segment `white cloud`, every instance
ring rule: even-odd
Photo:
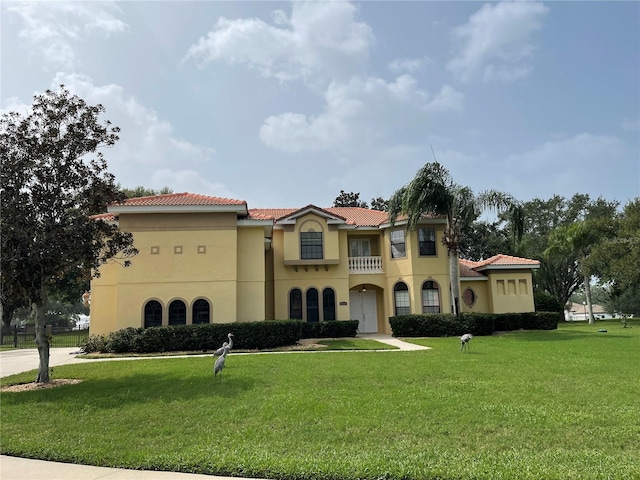
[[[28,44],[31,55],[38,56],[44,67],[55,69],[71,69],[77,62],[74,46],[84,40],[87,36],[95,33],[106,35],[123,31],[128,25],[117,17],[121,11],[115,2],[64,2],[54,1],[48,2],[40,1],[38,2],[13,2],[5,4],[7,12],[16,16],[21,19],[23,25],[20,31],[20,37]]]
[[[150,188],[160,189],[168,185],[175,193],[188,192],[195,192],[200,194],[244,200],[237,194],[227,188],[224,184],[217,182],[211,182],[199,172],[191,169],[179,170],[167,169],[158,170],[154,172],[146,186]]]
[[[638,133],[640,130],[640,119],[636,118],[637,119],[628,119],[628,118],[623,120],[621,127],[624,132],[629,132]]]
[[[507,159],[507,164],[526,171],[537,170],[548,167],[559,169],[568,167],[575,168],[577,172],[586,169],[590,170],[594,166],[602,164],[606,158],[611,159],[620,156],[624,148],[623,142],[618,137],[603,135],[595,135],[588,133],[581,133],[568,138],[546,142],[526,152],[510,155]]]
[[[581,133],[567,138],[546,142],[530,150],[521,153],[509,155],[506,159],[504,169],[499,178],[503,184],[510,186],[513,194],[524,200],[538,196],[541,188],[546,192],[555,192],[562,195],[570,196],[577,192],[588,193],[594,197],[601,195],[613,199],[618,186],[624,191],[636,181],[640,172],[638,161],[630,162],[630,153],[626,144],[618,137],[606,135],[596,135],[588,133]],[[543,179],[544,185],[532,183],[531,178]]]
[[[425,56],[426,57],[409,59],[409,58],[396,59],[389,63],[388,68],[393,72],[397,74],[404,72],[410,73],[414,73],[423,69],[428,65],[433,63],[433,60]]]
[[[244,64],[259,71],[261,75],[286,80],[303,78],[312,81],[317,81],[319,77],[338,78],[347,75],[361,67],[368,57],[368,52],[373,40],[371,29],[367,24],[355,21],[356,7],[347,2],[294,2],[290,18],[281,10],[275,11],[272,16],[275,26],[255,18],[230,20],[220,17],[213,29],[189,48],[185,60],[194,59],[202,64],[219,60],[234,64]]]
[[[78,95],[90,104],[103,104],[106,110],[103,118],[110,120],[112,124],[121,128],[120,139],[105,155],[109,165],[109,169],[124,186],[133,186],[142,185],[150,187],[158,187],[147,183],[155,170],[169,167],[173,165],[200,166],[212,160],[214,152],[211,148],[195,144],[177,136],[170,122],[160,118],[157,113],[141,104],[136,98],[127,95],[121,86],[113,84],[99,86],[94,84],[92,79],[82,75],[58,73],[52,82],[52,89],[56,89],[58,84],[63,84],[73,93]],[[167,185],[176,190],[169,182],[161,186]]]
[[[444,85],[436,96],[428,102],[425,108],[426,111],[431,113],[454,112],[459,112],[463,110],[465,97],[463,93],[459,92],[449,85]]]
[[[534,47],[530,40],[532,33],[542,28],[542,20],[549,10],[545,5],[535,2],[503,2],[496,4],[486,4],[478,11],[470,16],[468,23],[455,28],[452,33],[461,46],[457,56],[448,62],[447,67],[459,80],[466,82],[480,78],[486,82],[491,81],[509,82],[527,76],[532,70],[530,60]]]
[[[362,148],[365,144],[380,144],[386,139],[392,138],[394,132],[401,132],[412,127],[416,119],[427,113],[459,112],[463,109],[464,95],[448,85],[443,86],[438,94],[433,97],[419,88],[416,80],[411,75],[403,74],[391,82],[375,77],[354,77],[347,83],[333,82],[324,93],[325,109],[321,114],[314,116],[290,112],[268,117],[260,129],[259,136],[263,143],[273,148],[288,152],[313,151],[343,151]]]
[[[297,113],[286,113],[269,117],[261,127],[259,135],[262,142],[269,146],[283,151],[294,152],[313,150],[342,150],[361,147],[365,143],[374,143],[409,124],[419,110],[421,106],[427,107],[428,95],[419,89],[416,80],[409,75],[402,75],[390,83],[375,77],[355,77],[346,83],[333,82],[324,93],[325,110],[317,116],[309,116]]]

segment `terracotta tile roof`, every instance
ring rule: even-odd
[[[463,259],[459,259],[460,273],[460,277],[474,277],[483,278],[486,276],[472,269],[477,262],[475,262]]]
[[[385,212],[356,207],[333,207],[325,209],[334,214],[345,218],[348,225],[367,226],[376,227],[388,221],[388,214]]]
[[[183,192],[185,193],[176,193],[143,197],[134,198],[128,199],[120,205],[131,206],[197,206],[201,205],[208,206],[235,205],[246,205],[246,201],[232,199],[219,197],[208,196]]]
[[[316,206],[312,204],[306,206],[295,210],[286,216],[280,218],[293,217],[297,214],[302,213],[308,210],[314,210],[318,212],[326,214],[328,216],[338,217],[342,220],[346,220],[345,218],[331,211],[332,209],[324,209]]]
[[[249,209],[249,214],[251,218],[262,219],[272,219],[276,222],[295,213],[311,207],[327,213],[331,215],[345,219],[346,224],[358,226],[369,226],[376,227],[386,222],[388,219],[387,213],[379,211],[356,207],[337,207],[321,208],[310,205],[301,209],[299,208]]]
[[[248,210],[250,218],[259,219],[265,219],[276,220],[283,217],[287,216],[293,212],[294,212],[300,209],[288,208],[254,208]]]
[[[501,254],[499,254],[479,262],[474,262],[477,264],[472,268],[476,269],[484,267],[497,266],[539,266],[540,262],[537,260],[535,260]]]

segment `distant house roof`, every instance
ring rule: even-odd
[[[586,309],[585,305],[580,303],[570,302],[567,306],[571,312],[582,313]],[[604,314],[608,313],[607,309],[603,306],[598,304],[592,304],[592,308],[593,314]]]

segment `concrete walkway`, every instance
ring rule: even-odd
[[[80,465],[20,458],[0,455],[0,479],[5,480],[238,480],[238,477],[225,477],[171,472],[145,471]],[[37,369],[39,361],[37,349],[20,349],[0,352],[0,378],[26,371]],[[78,348],[55,348],[50,350],[50,367],[55,367],[61,365],[97,361],[110,361],[155,358],[153,357],[135,357],[103,359],[84,359],[77,356]],[[425,350],[430,348],[404,342],[385,334],[362,334],[357,337],[370,339],[394,346],[403,351]],[[154,357],[160,359],[177,357]],[[379,350],[384,352],[399,350]]]

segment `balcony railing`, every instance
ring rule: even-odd
[[[382,256],[367,256],[365,257],[349,257],[349,269],[351,274],[370,274],[383,273],[382,262]]]

